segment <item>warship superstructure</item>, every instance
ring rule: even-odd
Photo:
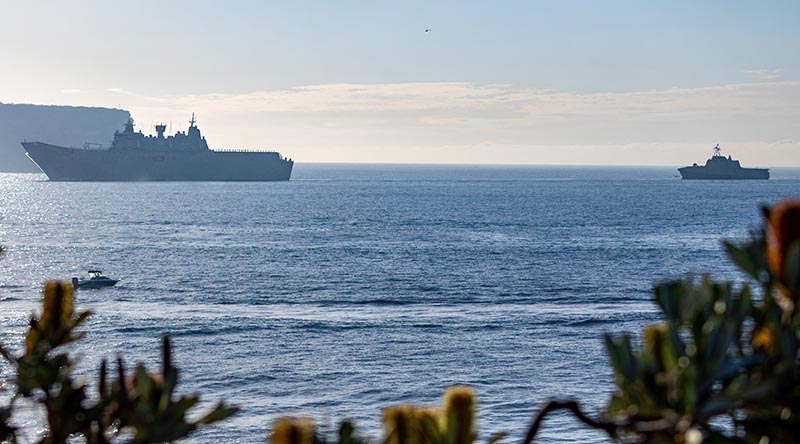
[[[705,166],[700,166],[696,164],[678,169],[681,175],[682,179],[695,180],[769,180],[769,169],[757,168],[742,168],[739,161],[732,159],[730,155],[727,157],[721,155],[718,143],[714,148],[714,152],[711,158],[707,160]]]
[[[196,120],[193,113],[188,130],[165,138],[166,124],[155,125],[157,136],[145,136],[141,131],[135,132],[132,118],[125,125],[124,130],[115,132],[112,144],[108,147],[88,143],[81,148],[56,146],[41,142],[21,142],[29,157],[52,181],[274,181],[289,180],[294,161],[283,157],[277,152],[234,150],[226,151],[209,149],[207,142],[196,125]]]

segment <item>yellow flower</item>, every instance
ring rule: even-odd
[[[757,350],[762,349],[770,353],[774,351],[775,345],[775,338],[772,330],[766,327],[761,327],[755,331],[752,340],[752,344],[753,348]]]
[[[444,406],[446,422],[446,440],[447,444],[471,444],[474,439],[474,411],[476,402],[475,397],[471,389],[461,386],[455,386],[448,389],[445,394],[444,402]]]
[[[415,444],[419,443],[421,434],[414,407],[407,405],[391,407],[384,409],[384,426],[387,438],[385,441],[390,444]]]
[[[43,307],[43,312],[40,321],[41,325],[47,328],[51,328],[55,331],[66,325],[71,319],[74,311],[73,304],[73,290],[72,286],[62,282],[56,281],[50,281],[45,284]]]
[[[273,428],[271,439],[271,444],[314,444],[315,427],[311,419],[288,417],[282,417],[277,420]]]
[[[649,351],[656,351],[661,343],[668,332],[668,325],[665,323],[656,324],[650,325],[645,328],[644,335],[645,340],[644,343]]]

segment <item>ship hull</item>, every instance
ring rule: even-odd
[[[289,180],[293,165],[292,161],[281,158],[277,152],[223,152],[208,150],[195,152],[175,151],[120,151],[104,149],[96,150],[68,148],[37,142],[22,142],[28,156],[52,181],[282,181]]]
[[[720,171],[710,170],[706,167],[700,166],[692,166],[688,167],[679,168],[682,179],[689,180],[769,180],[769,170],[757,168],[741,168],[737,170],[724,170]]]

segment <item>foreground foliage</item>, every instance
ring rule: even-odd
[[[142,363],[138,365],[131,376],[127,376],[122,358],[117,358],[116,379],[109,380],[105,360],[100,366],[97,385],[93,397],[88,394],[89,386],[77,381],[72,372],[77,362],[67,353],[66,346],[84,336],[77,328],[91,315],[88,311],[76,313],[73,306],[73,288],[69,283],[50,282],[45,285],[41,317],[31,317],[23,354],[16,357],[0,346],[0,354],[10,363],[16,374],[13,379],[15,391],[9,405],[0,409],[0,440],[16,442],[16,429],[10,422],[12,412],[17,401],[22,397],[43,406],[47,421],[47,431],[39,442],[43,444],[61,444],[72,438],[80,437],[88,444],[127,442],[139,444],[171,442],[185,437],[201,426],[219,421],[233,415],[238,409],[221,403],[199,419],[190,421],[186,419],[186,412],[198,402],[198,396],[174,396],[179,371],[172,365],[169,339],[164,337],[162,368],[160,373],[150,373]]]
[[[475,397],[469,388],[457,386],[448,389],[445,393],[443,407],[420,407],[407,405],[385,408],[383,417],[385,436],[382,442],[386,444],[469,444],[475,441]],[[272,444],[318,444],[326,442],[325,437],[318,434],[313,422],[304,418],[283,417],[278,419],[273,428],[271,439]],[[345,421],[340,426],[336,441],[340,444],[364,444],[368,441],[355,435],[353,423]],[[489,442],[493,443],[503,438],[506,434],[502,433],[489,438]]]
[[[744,244],[725,243],[728,253],[737,266],[749,277],[748,282],[736,288],[731,282],[717,283],[706,277],[699,282],[689,279],[659,285],[655,291],[656,300],[663,314],[664,322],[647,328],[641,348],[634,353],[629,336],[605,339],[615,373],[618,390],[609,403],[607,414],[610,420],[620,425],[616,432],[631,441],[645,439],[651,443],[672,442],[681,435],[691,442],[797,443],[800,439],[800,319],[797,308],[800,289],[800,204],[794,202],[782,204],[772,210],[765,210],[765,225]]]
[[[567,410],[588,426],[622,442],[659,444],[694,443],[791,444],[800,440],[800,201],[789,201],[765,211],[765,224],[744,244],[724,243],[730,257],[746,277],[745,283],[717,282],[708,276],[692,277],[656,285],[654,293],[663,321],[647,327],[640,339],[626,334],[604,337],[615,379],[616,388],[604,411],[594,418],[584,413],[576,400],[551,400],[536,414],[523,443],[531,444],[545,420],[554,411]],[[71,286],[53,282],[45,286],[42,316],[32,317],[22,356],[14,356],[0,347],[0,353],[15,368],[15,392],[10,404],[0,408],[0,441],[16,441],[16,430],[9,421],[17,399],[28,398],[42,405],[47,413],[48,431],[40,443],[60,444],[76,436],[88,443],[130,442],[135,443],[170,442],[187,436],[199,427],[230,417],[237,409],[222,403],[197,421],[187,421],[186,413],[198,400],[196,396],[174,397],[178,371],[171,364],[169,340],[164,338],[162,372],[154,375],[140,364],[129,378],[119,358],[115,380],[108,382],[105,362],[101,365],[95,397],[87,396],[87,386],[77,382],[71,373],[75,363],[63,348],[81,337],[77,329],[90,313],[74,313]],[[399,406],[384,410],[385,444],[470,444],[475,442],[475,397],[467,387],[448,388],[442,408]],[[352,422],[342,422],[336,437],[329,439],[318,431],[310,419],[284,417],[277,420],[269,437],[273,444],[365,444],[369,441],[356,435]],[[500,433],[487,439],[492,444],[506,436]]]
[[[571,408],[584,423],[624,442],[667,443],[738,443],[771,444],[800,442],[800,318],[797,305],[800,298],[800,201],[790,201],[764,211],[765,224],[743,244],[724,242],[729,256],[747,278],[745,283],[716,282],[707,276],[664,283],[655,287],[655,299],[662,313],[662,323],[647,327],[637,348],[629,335],[606,336],[605,340],[615,377],[616,389],[600,421],[590,420],[573,405],[552,404],[545,409]],[[524,442],[532,441],[544,415],[539,415]]]

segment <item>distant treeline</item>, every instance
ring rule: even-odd
[[[26,156],[20,141],[38,141],[65,146],[82,146],[87,142],[108,145],[111,141],[115,130],[121,129],[130,116],[129,111],[118,109],[86,107],[23,104],[0,104],[0,172],[39,172],[38,168]]]

